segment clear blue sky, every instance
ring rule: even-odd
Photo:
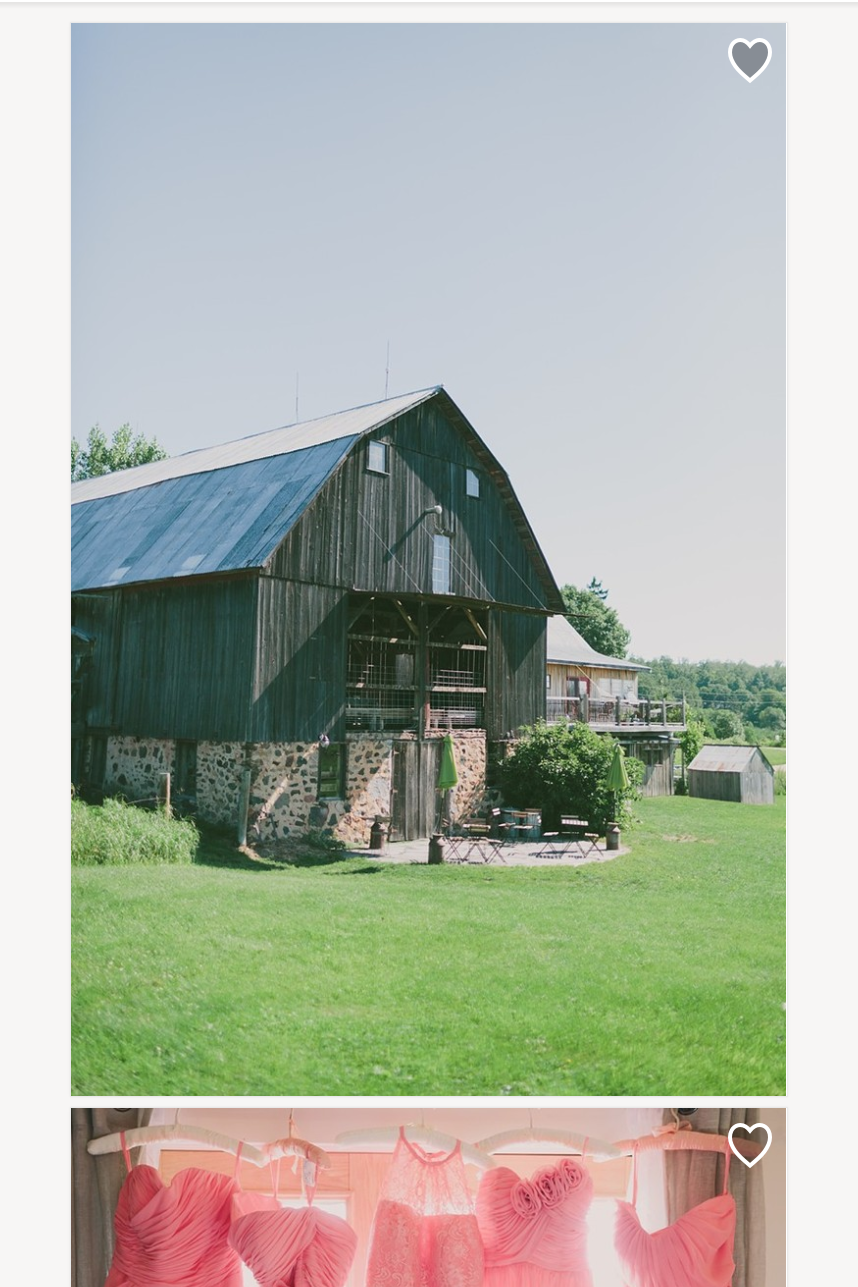
[[[785,261],[785,27],[773,24],[743,30],[734,23],[667,25],[74,25],[72,40],[72,432],[81,439],[96,420],[108,432],[126,420],[174,454],[292,422],[298,376],[301,420],[383,397],[388,339],[391,395],[442,382],[508,471],[559,583],[602,580],[640,655],[768,661],[784,657]],[[727,46],[736,35],[765,36],[774,50],[768,70],[750,85],[728,65]]]

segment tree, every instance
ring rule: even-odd
[[[687,767],[699,752],[704,743],[705,737],[705,728],[703,723],[693,717],[689,717],[685,728],[678,738],[682,753],[682,777],[683,789],[687,791]]]
[[[715,737],[721,740],[743,737],[744,732],[742,719],[736,712],[728,709],[722,709],[711,712],[711,723]]]
[[[626,762],[631,784],[616,802],[606,783],[615,745],[612,738],[597,734],[588,725],[579,722],[571,725],[538,723],[522,730],[523,736],[502,764],[500,774],[504,800],[514,808],[529,809],[538,807],[542,813],[543,828],[557,830],[562,814],[570,814],[585,820],[603,835],[606,823],[612,819],[614,807],[621,811],[625,801],[639,798],[635,783],[639,776],[633,769],[631,761]]]
[[[116,430],[110,443],[98,424],[91,428],[84,448],[74,437],[71,443],[71,478],[73,482],[110,473],[167,458],[167,453],[154,438],[148,440],[141,434],[134,435],[129,424],[125,423]]]
[[[607,592],[594,577],[586,589],[579,589],[570,585],[563,586],[561,592],[566,609],[565,615],[572,625],[591,647],[602,654],[624,659],[631,637],[630,632],[622,625],[615,610],[606,604]]]

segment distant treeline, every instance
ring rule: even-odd
[[[786,716],[786,668],[781,663],[757,667],[745,662],[704,661],[700,662],[678,661],[663,657],[652,660],[631,657],[652,668],[639,676],[639,693],[642,698],[679,700],[684,694],[691,712],[703,723],[707,736],[773,744],[785,738]]]

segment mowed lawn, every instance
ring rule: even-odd
[[[757,807],[675,797],[643,801],[630,853],[605,864],[557,869],[407,866],[323,857],[301,866],[254,864],[221,841],[203,840],[199,863],[190,867],[90,867],[73,869],[73,1094],[99,1095],[572,1094],[580,1095],[737,1096],[784,1094],[784,861],[785,799]]]

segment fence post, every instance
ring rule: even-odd
[[[159,774],[158,793],[158,799],[163,805],[166,816],[171,817],[171,775],[169,771],[164,771]]]
[[[667,703],[666,699],[662,699],[662,724],[666,726],[667,722]]]
[[[245,846],[247,839],[247,820],[249,807],[251,776],[250,768],[244,768],[242,772],[238,804],[237,825],[237,841],[239,846]]]

